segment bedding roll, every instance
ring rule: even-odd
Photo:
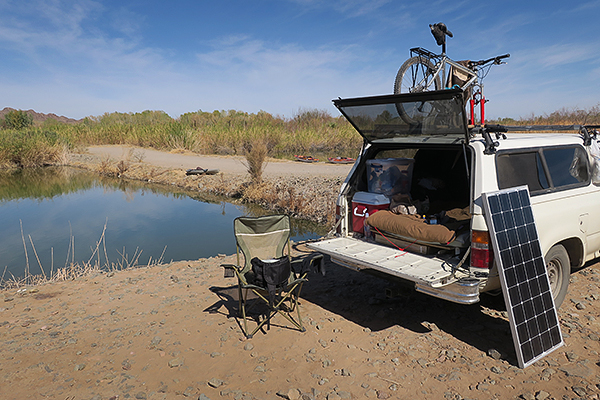
[[[455,237],[455,231],[449,229],[443,225],[430,225],[423,219],[413,215],[399,215],[387,210],[382,210],[373,214],[366,218],[365,223],[374,228],[395,234],[405,237],[428,242],[434,242],[444,244],[450,243]]]

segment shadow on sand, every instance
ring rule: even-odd
[[[309,276],[309,282],[304,285],[301,294],[301,300],[307,301],[374,332],[385,330],[391,327],[398,326],[416,333],[424,334],[438,329],[485,353],[490,349],[495,349],[501,353],[503,357],[513,365],[517,364],[509,323],[499,315],[505,308],[502,296],[493,297],[488,295],[481,296],[481,301],[473,305],[460,305],[415,292],[410,286],[396,284],[384,279],[341,267],[326,259],[326,276],[314,273]],[[211,313],[219,313],[227,317],[238,317],[238,291],[235,281],[231,280],[232,285],[227,287],[211,287],[210,290],[220,298],[203,311]],[[256,310],[256,316],[263,310]]]

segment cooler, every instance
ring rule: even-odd
[[[368,216],[379,210],[389,209],[390,201],[385,195],[381,194],[366,192],[356,192],[352,199],[352,221],[353,231],[357,233],[365,234],[364,221]]]

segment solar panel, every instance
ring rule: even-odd
[[[523,369],[563,345],[563,341],[559,323],[531,206],[528,187],[522,186],[494,192],[482,194],[484,210],[498,269],[519,365]]]

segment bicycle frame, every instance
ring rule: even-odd
[[[461,85],[454,85],[453,87],[457,86],[464,91],[472,86],[479,89],[471,95],[469,100],[470,108],[469,125],[475,125],[475,106],[480,105],[480,121],[481,125],[485,125],[485,105],[486,101],[483,92],[483,85],[479,82],[477,70],[468,68],[452,60],[446,55],[444,50],[441,55],[435,54],[423,48],[418,47],[410,49],[411,57],[417,55],[425,58],[429,61],[434,60],[435,64],[434,69],[430,75],[425,75],[423,79],[417,84],[418,87],[425,88],[431,87],[437,78],[441,74],[442,87],[446,89],[450,88],[450,70],[446,71],[448,65],[457,70],[463,73],[469,78]]]
[[[430,86],[434,79],[442,73],[441,79],[444,88],[449,88],[448,85],[449,76],[446,75],[446,66],[449,65],[466,74],[471,78],[459,87],[464,90],[472,85],[478,80],[477,71],[466,67],[452,60],[444,53],[438,55],[419,47],[410,49],[411,52],[411,56],[417,55],[425,58],[429,60],[436,60],[434,74],[418,83],[420,85],[427,83],[425,87]]]

